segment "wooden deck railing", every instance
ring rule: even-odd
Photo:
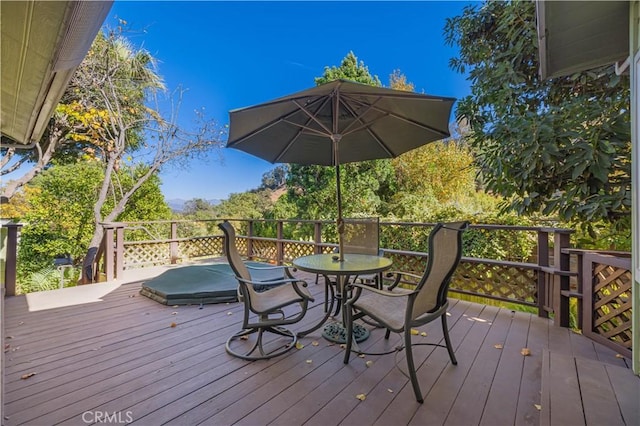
[[[492,225],[472,225],[470,229],[477,233],[526,233],[532,242],[533,251],[525,261],[513,261],[465,256],[452,281],[451,292],[492,299],[536,308],[540,316],[553,315],[558,320],[558,325],[569,326],[568,315],[559,289],[567,288],[571,272],[561,270],[567,257],[561,250],[568,248],[571,230],[554,228]],[[108,280],[117,279],[125,269],[179,263],[215,256],[223,255],[222,236],[216,226],[222,219],[202,221],[163,221],[140,223],[105,223],[104,255],[100,260],[100,267]],[[281,264],[289,264],[294,258],[305,255],[332,251],[336,248],[334,222],[327,221],[230,219],[238,230],[238,246],[247,258]],[[394,260],[394,270],[421,273],[426,265],[427,253],[415,250],[410,251],[383,247],[384,254]],[[423,223],[381,222],[381,238],[384,244],[385,234],[420,235],[414,238],[425,238],[433,224]],[[284,239],[285,227],[288,234],[300,235],[299,239]]]
[[[561,291],[561,296],[569,305],[569,300],[574,298],[576,302],[576,325],[584,335],[598,342],[606,345],[616,350],[625,357],[631,358],[632,336],[632,270],[630,252],[599,251],[572,249],[566,249],[564,253],[574,259],[572,263],[576,278],[569,289]]]
[[[569,247],[570,229],[492,225],[472,225],[471,230],[481,233],[506,232],[527,232],[534,241],[531,256],[523,261],[516,261],[464,256],[451,284],[451,292],[536,308],[539,316],[553,318],[556,325],[565,327],[574,326],[593,339],[611,346],[627,357],[631,356],[632,308],[632,281],[630,253],[583,250]],[[119,279],[125,269],[181,263],[223,254],[222,236],[216,226],[222,219],[198,221],[162,221],[139,223],[103,223],[105,237],[99,251],[97,262],[101,280]],[[295,257],[317,253],[328,253],[335,249],[335,223],[328,221],[231,219],[238,230],[240,249],[247,258],[287,265]],[[9,296],[15,295],[18,236],[21,224],[4,224],[2,228],[4,266],[1,270],[5,294]],[[393,259],[395,270],[422,273],[428,254],[417,250],[410,251],[383,247],[384,254]],[[382,242],[386,234],[403,235],[404,243],[421,229],[427,230],[434,224],[420,223],[381,222]],[[285,234],[296,238],[284,239]],[[427,231],[415,238],[423,238]]]

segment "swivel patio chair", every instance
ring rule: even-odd
[[[242,330],[234,334],[227,340],[226,351],[233,356],[247,360],[267,359],[283,354],[295,346],[297,339],[297,334],[285,327],[301,320],[307,312],[308,304],[314,300],[307,288],[307,283],[303,280],[295,278],[290,272],[288,268],[279,266],[273,267],[282,271],[282,278],[265,281],[252,280],[249,267],[245,265],[237,249],[235,241],[236,235],[233,227],[228,221],[218,225],[225,235],[224,245],[226,256],[239,284],[238,291],[238,299],[244,303],[244,313]],[[300,305],[293,313],[285,312],[285,308],[294,305]],[[250,341],[250,335],[255,334],[255,341]]]
[[[450,280],[461,258],[462,246],[462,232],[468,228],[468,222],[456,222],[436,225],[430,234],[427,266],[422,277],[404,272],[395,272],[395,281],[386,289],[381,290],[354,283],[353,295],[346,302],[346,332],[347,338],[344,362],[348,364],[352,349],[354,321],[367,315],[387,329],[384,337],[388,339],[391,331],[404,334],[404,345],[397,350],[405,349],[409,375],[417,401],[423,404],[423,398],[419,385],[413,358],[411,334],[411,329],[441,318],[445,345],[425,343],[413,344],[418,345],[426,344],[447,348],[452,364],[457,364],[453,348],[449,336],[446,318],[446,311],[449,304],[447,297]],[[413,291],[397,287],[403,276],[411,276],[419,281]]]

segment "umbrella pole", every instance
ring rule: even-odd
[[[341,134],[333,134],[331,137],[333,143],[334,161],[336,172],[337,194],[337,218],[336,222],[337,226],[339,243],[339,260],[340,262],[344,261],[343,243],[344,225],[342,214],[341,189],[340,178],[339,147],[339,142],[341,138]]]

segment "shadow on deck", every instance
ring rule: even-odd
[[[322,339],[320,330],[300,340],[306,346],[269,361],[247,362],[228,356],[224,349],[225,339],[240,327],[243,307],[238,303],[197,306],[164,306],[139,295],[140,281],[124,285],[96,284],[89,290],[97,292],[88,304],[76,295],[90,286],[60,290],[34,297],[42,303],[37,311],[24,296],[6,298],[5,418],[4,425],[88,424],[105,422],[141,425],[221,425],[236,424],[257,425],[354,425],[449,424],[453,425],[560,424],[552,415],[575,424],[598,424],[584,404],[564,408],[564,386],[572,387],[578,381],[578,398],[589,396],[595,384],[577,380],[591,363],[624,377],[613,398],[607,397],[600,401],[609,410],[620,413],[618,423],[638,424],[637,398],[640,381],[626,365],[630,362],[605,347],[537,316],[468,302],[452,300],[449,323],[459,365],[451,366],[446,350],[422,346],[414,348],[425,404],[416,403],[409,381],[395,366],[406,369],[403,353],[378,357],[352,358],[351,364],[343,365],[343,349]],[[360,345],[364,351],[379,351],[397,346],[399,338],[394,335],[386,342],[383,330],[373,330],[370,338]],[[305,320],[307,324],[322,317],[324,288],[307,275],[316,302]],[[442,338],[439,321],[421,328],[426,334],[415,339],[438,343]],[[636,410],[615,396],[635,396]],[[564,360],[578,368],[551,368]],[[530,350],[528,357],[521,354],[523,347]],[[367,396],[362,402],[355,397],[361,393]],[[73,304],[52,301],[76,300]],[[544,388],[553,392],[541,395]]]

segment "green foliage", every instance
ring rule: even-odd
[[[81,161],[73,164],[58,165],[47,170],[32,180],[31,184],[25,188],[24,197],[29,207],[21,220],[25,225],[22,229],[19,250],[18,281],[24,284],[25,289],[41,288],[45,290],[54,279],[45,278],[50,275],[46,270],[52,266],[54,257],[61,254],[70,254],[76,261],[82,258],[95,231],[92,211],[97,199],[97,190],[101,184],[104,174],[101,165],[96,161],[86,162]],[[147,180],[136,193],[119,219],[125,221],[167,219],[171,216],[160,191],[158,178]],[[122,168],[117,175],[122,186],[127,189],[133,184],[136,174],[144,171]],[[118,199],[118,194],[111,194],[104,208],[109,210]],[[44,283],[37,287],[37,282]]]
[[[161,183],[160,179],[157,175],[153,175],[148,180],[144,181],[127,202],[127,206],[123,213],[118,216],[117,221],[132,221],[144,219],[145,220],[166,220],[171,218],[172,214],[170,207],[166,203],[160,188]],[[124,168],[119,171],[117,175],[122,187],[128,189],[132,187],[139,180],[139,176],[147,172],[146,167],[142,166],[138,166],[134,168]],[[117,195],[111,198],[117,200]],[[107,208],[113,207],[107,204]]]
[[[451,67],[461,72],[468,71],[473,93],[460,101],[457,111],[458,120],[467,119],[471,129],[469,140],[474,148],[487,189],[507,198],[507,207],[520,213],[539,213],[558,216],[563,221],[571,220],[589,229],[594,221],[621,222],[628,230],[631,204],[630,174],[629,78],[616,76],[612,66],[559,78],[541,80],[538,75],[538,52],[534,2],[516,1],[491,1],[465,7],[462,15],[448,20],[445,29],[446,42],[459,45],[460,57],[451,60]]]
[[[367,66],[365,66],[363,61],[358,62],[358,60],[354,53],[351,50],[342,61],[339,67],[334,66],[330,67],[326,66],[324,70],[323,76],[315,78],[316,85],[319,85],[340,79],[353,81],[377,87],[381,87],[382,85],[379,79],[376,75],[371,75]]]
[[[484,196],[481,192],[476,194],[473,163],[473,157],[468,147],[451,140],[446,142],[435,142],[416,149],[402,155],[391,161],[395,171],[397,184],[394,195],[390,201],[388,212],[404,220],[421,221],[427,220],[434,210],[457,205],[466,206],[467,210],[477,204],[476,198]]]
[[[284,186],[286,182],[286,177],[289,169],[289,165],[285,164],[286,165],[280,165],[269,171],[263,174],[261,184],[256,191],[267,190],[275,190],[280,188]]]
[[[143,129],[148,110],[145,104],[149,90],[163,90],[164,86],[161,78],[156,72],[156,60],[147,50],[135,48],[120,32],[106,33],[102,30],[96,37],[88,53],[74,74],[51,122],[48,134],[64,133],[67,141],[56,150],[54,158],[60,163],[75,162],[77,158],[90,158],[106,156],[113,151],[117,135],[113,133],[115,123],[128,123],[124,129],[130,150],[134,150],[143,143]],[[118,100],[117,104],[105,102],[106,96],[102,93],[105,89],[114,91],[107,96],[115,96]]]
[[[260,192],[255,192],[235,193],[230,195],[228,199],[223,201],[218,205],[213,208],[217,217],[253,219],[263,218],[266,210],[270,207],[272,203],[269,197],[270,191],[262,191]]]

